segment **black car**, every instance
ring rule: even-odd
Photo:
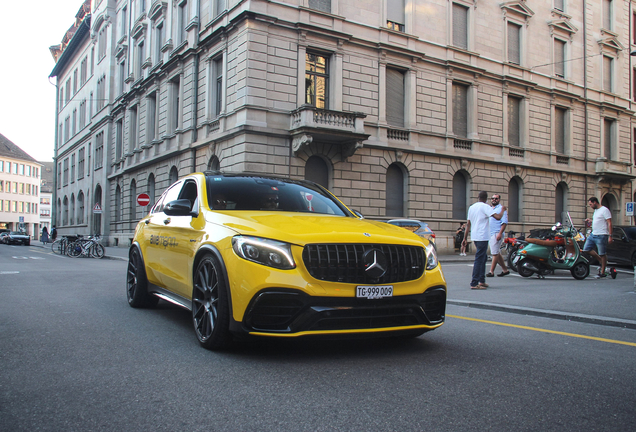
[[[30,245],[30,240],[31,240],[29,235],[25,233],[17,231],[12,231],[6,236],[5,240],[6,244],[21,244],[26,246]]]
[[[614,226],[612,234],[613,243],[608,243],[607,250],[607,259],[611,262],[633,266],[636,266],[636,226]]]

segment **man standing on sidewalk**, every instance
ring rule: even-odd
[[[507,226],[508,220],[507,212],[504,212],[504,216],[499,220],[493,218],[489,219],[490,233],[489,245],[492,258],[492,262],[490,270],[485,276],[493,278],[497,263],[501,266],[502,272],[496,275],[500,277],[508,275],[510,273],[500,252],[506,226]],[[491,201],[491,205],[497,213],[501,210],[500,198],[500,194],[493,194]]]
[[[599,274],[595,277],[597,279],[606,277],[605,271],[607,262],[606,249],[607,244],[612,242],[612,224],[611,213],[608,208],[601,205],[596,197],[591,197],[588,201],[589,206],[594,210],[592,219],[586,217],[585,221],[588,226],[592,224],[592,233],[588,237],[584,245],[583,251],[587,252],[599,262],[601,266],[599,270]],[[594,251],[594,246],[596,246],[597,251]]]
[[[478,202],[470,206],[468,213],[468,218],[466,232],[462,245],[467,243],[468,232],[470,232],[471,239],[475,245],[476,251],[470,287],[473,289],[486,289],[488,286],[485,281],[487,249],[490,236],[490,230],[489,221],[491,216],[500,221],[506,210],[506,206],[502,206],[499,213],[493,208],[486,203],[488,195],[486,191],[481,191],[478,196]]]

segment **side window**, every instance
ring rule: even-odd
[[[184,185],[179,194],[178,199],[188,199],[191,204],[191,210],[198,208],[198,204],[197,197],[198,199],[197,185],[194,180],[187,180]]]
[[[624,234],[623,230],[620,228],[613,228],[612,238],[616,241],[622,241],[622,237],[624,236],[627,238],[626,234]]]
[[[163,208],[166,203],[170,202],[179,198],[179,194],[182,188],[183,182],[178,182],[171,186],[169,189],[164,192],[153,209],[151,213],[158,213],[163,211]]]

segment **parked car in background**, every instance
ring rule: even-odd
[[[435,246],[435,234],[429,227],[427,223],[416,220],[406,219],[394,219],[387,222],[387,223],[407,229],[410,231],[423,238],[426,238],[431,243]]]
[[[5,238],[6,244],[21,244],[26,246],[30,245],[30,239],[31,241],[30,235],[22,232],[16,231],[11,231]]]
[[[148,214],[138,223],[129,253],[126,286],[128,303],[133,307],[153,307],[160,298],[190,310],[195,333],[201,345],[209,349],[223,349],[236,334],[278,338],[314,336],[341,338],[348,336],[416,336],[441,326],[445,319],[446,283],[434,247],[422,238],[383,222],[361,219],[322,186],[308,181],[256,174],[206,172],[193,174],[179,180],[166,190]]]
[[[612,237],[613,241],[607,245],[607,259],[613,263],[624,264],[632,266],[636,266],[636,227],[632,226],[613,226]]]

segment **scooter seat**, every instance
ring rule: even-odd
[[[545,240],[534,238],[526,238],[526,242],[534,244],[541,246],[550,247],[554,247],[561,244],[562,246],[563,242],[562,241],[554,240]]]

